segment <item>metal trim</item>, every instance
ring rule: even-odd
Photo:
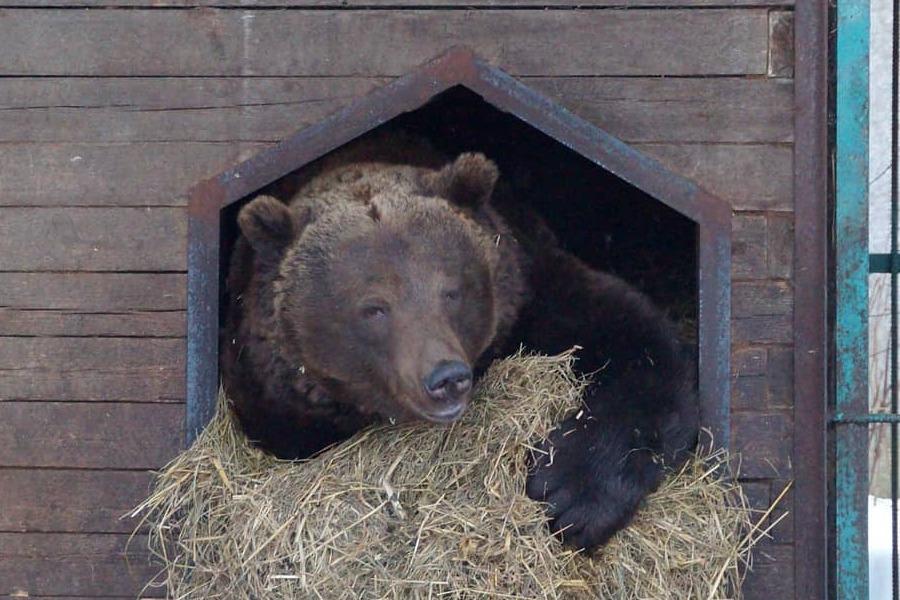
[[[406,111],[415,110],[439,93],[461,85],[482,96],[490,104],[517,117],[693,220],[698,226],[700,395],[703,424],[712,430],[718,443],[726,447],[729,439],[730,389],[730,321],[731,209],[728,204],[597,127],[579,117],[475,56],[470,49],[458,47],[387,85],[368,94],[343,109],[196,187],[189,202],[188,422],[186,428],[188,443],[199,433],[214,409],[218,380],[217,346],[218,252],[219,248],[218,211],[280,178]]]
[[[187,256],[188,270],[187,293],[187,349],[186,372],[187,391],[185,433],[188,444],[194,439],[211,419],[214,413],[219,383],[218,353],[219,321],[219,278],[220,208],[226,192],[214,179],[197,187],[192,194],[188,206],[188,241]]]
[[[869,255],[869,273],[891,273],[892,265],[893,255],[889,253],[874,253]]]
[[[827,538],[826,500],[827,486],[826,447],[827,359],[828,355],[827,322],[828,277],[827,272],[828,247],[827,122],[828,2],[824,0],[807,0],[795,4],[794,151],[793,155],[795,212],[794,271],[794,440],[793,450],[794,480],[794,597],[820,600],[827,597]]]
[[[868,412],[868,276],[869,271],[868,238],[868,178],[869,0],[841,0],[836,7],[837,22],[835,56],[836,82],[835,109],[835,270],[835,412],[861,415]],[[875,422],[855,417],[852,421],[837,420],[835,430],[834,501],[836,558],[835,593],[838,600],[868,598],[867,499],[868,483],[868,427],[843,425],[849,423]]]
[[[885,424],[900,423],[900,414],[882,413],[876,413],[849,415],[842,413],[836,413],[831,417],[830,422],[836,424],[870,425],[875,424]]]

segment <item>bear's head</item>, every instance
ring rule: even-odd
[[[481,154],[464,154],[440,170],[380,170],[379,165],[364,165],[368,176],[350,171],[329,189],[327,202],[285,204],[263,195],[242,208],[237,221],[254,251],[258,267],[273,271],[273,307],[280,355],[316,381],[333,400],[350,405],[363,412],[394,420],[423,419],[447,423],[462,414],[470,398],[475,360],[492,344],[504,309],[498,303],[498,277],[503,278],[497,234],[478,219],[491,195],[498,175],[496,166]]]

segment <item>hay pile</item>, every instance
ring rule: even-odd
[[[548,532],[542,506],[524,497],[526,445],[546,435],[555,422],[577,405],[584,382],[573,376],[571,352],[557,357],[519,355],[496,363],[478,386],[475,403],[461,421],[448,428],[418,425],[372,429],[311,460],[297,463],[276,460],[250,447],[221,402],[217,416],[192,447],[161,471],[151,497],[133,512],[150,528],[150,548],[166,565],[153,585],[166,585],[172,598],[336,599],[427,598],[735,598],[754,535],[746,499],[726,475],[726,454],[717,452],[691,462],[652,495],[633,523],[591,559],[565,549]]]

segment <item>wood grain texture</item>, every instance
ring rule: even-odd
[[[748,377],[765,375],[767,366],[767,353],[765,348],[755,347],[737,349],[732,352],[731,372],[733,377]]]
[[[731,391],[731,410],[735,413],[745,411],[755,411],[759,410],[765,406],[766,388],[766,384],[765,377],[759,376],[743,376],[735,378],[732,382]]]
[[[121,518],[147,497],[153,475],[145,471],[113,471],[0,469],[0,532],[79,532],[130,533],[137,527],[134,520]]]
[[[0,336],[131,336],[162,337],[185,336],[185,275],[180,273],[10,273],[0,273]]]
[[[717,144],[675,145],[637,144],[637,148],[656,158],[670,169],[697,182],[706,189],[730,203],[735,210],[790,210],[793,205],[793,148],[789,145],[739,145]]]
[[[241,154],[233,144],[199,144],[187,142],[174,143],[96,144],[15,144],[8,153],[0,152],[0,161],[5,159],[12,163],[15,156],[22,156],[33,150],[44,155],[47,170],[25,167],[21,161],[12,166],[9,179],[0,177],[0,205],[13,203],[18,207],[36,206],[159,206],[184,205],[186,201],[184,190],[194,183],[219,171],[211,165],[194,163],[191,157],[198,148],[212,146],[221,152],[215,161],[227,167]],[[792,151],[789,144],[722,144],[634,143],[635,148],[658,160],[671,170],[692,179],[729,202],[738,210],[790,210],[792,203],[791,173]],[[178,222],[176,230],[164,232],[176,251],[163,257],[170,268],[181,270],[185,266],[171,266],[184,250],[183,223]],[[138,168],[146,156],[149,161],[171,164],[175,180],[166,180],[166,166],[151,170]],[[62,175],[72,187],[68,192],[56,181],[47,182],[47,173],[57,168],[70,170]],[[90,154],[88,170],[65,166],[74,152],[78,156]],[[31,215],[20,213],[33,227],[53,216],[52,212]],[[272,144],[241,144],[244,158]],[[124,220],[127,211],[120,214],[97,212],[112,223]],[[126,261],[119,256],[118,265],[107,270],[127,270]],[[145,270],[157,268],[152,261],[134,269]],[[35,257],[31,254],[28,268],[37,268]],[[11,195],[4,195],[7,184],[16,188]],[[65,210],[55,213],[77,215],[78,211]],[[6,209],[0,206],[0,229]],[[49,264],[57,262],[52,256],[44,257]],[[72,263],[76,257],[64,257],[65,262]],[[91,256],[80,256],[87,262]],[[0,256],[11,261],[19,259]]]
[[[131,311],[118,313],[46,310],[14,310],[0,308],[0,336],[101,337],[184,337],[186,330],[186,314],[184,310],[174,311],[151,311],[147,312]]]
[[[789,489],[773,511],[770,517],[770,522],[778,522],[771,531],[772,538],[771,544],[793,544],[794,540],[794,517],[795,513],[794,492],[793,487]],[[772,485],[771,499],[774,501],[787,485],[793,486],[793,481],[777,480],[773,480]]]
[[[402,7],[407,6],[419,8],[425,7],[470,9],[475,8],[489,9],[499,7],[561,7],[582,8],[661,8],[728,7],[793,6],[793,0],[677,0],[473,0],[466,2],[459,0],[0,0],[0,6],[21,7],[121,7],[162,8],[220,7],[252,9],[256,7],[281,8],[319,8]]]
[[[718,10],[644,10],[574,11],[570,10],[346,11],[335,10],[235,11],[208,9],[185,11],[124,10],[120,11],[6,10],[0,16],[0,38],[5,58],[0,67],[0,75],[150,75],[397,76],[453,45],[470,44],[486,59],[517,75],[765,75],[767,66],[768,18],[766,9]]]
[[[64,403],[36,402],[0,402],[0,466],[13,467],[39,467],[113,469],[159,469],[180,451],[183,437],[184,406],[179,404]]]
[[[740,477],[750,479],[790,478],[792,471],[791,453],[792,435],[792,426],[790,417],[783,413],[733,413],[732,418],[732,451],[741,456]]]
[[[39,309],[109,312],[140,311],[172,311],[183,310],[186,305],[186,275],[179,273],[0,273],[0,304],[3,308],[28,310]]]
[[[9,595],[13,597],[66,596],[82,596],[93,597],[114,596],[137,597],[146,582],[152,578],[160,567],[150,562],[145,536],[138,536],[130,540],[127,534],[102,535],[52,533],[0,533],[0,596]]]
[[[760,282],[735,282],[732,286],[732,316],[738,318],[759,316],[790,315],[793,307],[793,297],[790,285],[782,281],[764,281]]]
[[[671,143],[718,142],[738,143],[787,142],[792,141],[793,87],[790,81],[782,80],[727,78],[704,79],[696,78],[537,78],[525,78],[525,83],[544,93],[580,116],[625,141],[633,143],[663,142]]]
[[[8,79],[0,89],[0,142],[106,143],[127,142],[276,142],[317,121],[346,103],[391,80],[387,78],[90,78]],[[793,90],[790,80],[729,78],[658,78],[528,77],[523,82],[627,142],[791,142]],[[81,164],[59,165],[66,171],[91,168],[83,155]]]
[[[737,213],[732,219],[732,277],[736,279],[764,279],[768,277],[767,258],[767,220],[764,215],[756,214],[745,214]]]
[[[794,15],[793,11],[774,10],[769,13],[769,43],[768,76],[776,78],[793,78],[795,58],[794,53]]]
[[[741,349],[733,353],[732,410],[757,412],[765,410],[782,411],[792,408],[793,368],[793,348],[782,346],[769,346],[764,348],[750,347]]]
[[[732,323],[732,343],[737,344],[791,344],[793,337],[793,322],[792,313],[783,315],[770,315],[733,318]]]
[[[0,91],[0,142],[138,142],[153,141],[184,142],[279,141],[299,129],[315,123],[354,99],[393,79],[389,78],[335,77],[283,78],[70,78],[11,79]]]
[[[766,242],[768,257],[768,272],[771,277],[789,279],[793,278],[794,258],[793,248],[794,244],[794,215],[790,213],[768,213],[767,218],[767,237]]]
[[[109,205],[128,206],[185,205],[188,189],[200,180],[213,176],[238,161],[241,156],[239,145],[228,143],[204,143],[183,142],[152,144],[41,144],[17,143],[0,145],[0,196],[0,206],[38,205],[43,206],[92,206]]]
[[[790,347],[769,347],[768,352],[767,387],[768,391],[767,401],[770,408],[789,409],[793,407],[794,367],[794,349]]]
[[[12,337],[0,338],[0,401],[33,401],[50,400],[85,401],[183,402],[184,398],[185,341],[180,339]],[[23,456],[21,460],[27,461],[29,457]]]
[[[42,208],[0,207],[0,271],[54,271],[75,270],[98,271],[184,271],[186,267],[186,216],[183,208]]]
[[[746,591],[744,595],[745,600],[795,600],[799,598],[815,598],[810,596],[799,593],[795,596],[794,591],[795,574],[794,569],[794,546],[784,544],[771,544],[759,549],[754,555],[754,568],[748,572],[744,587]]]

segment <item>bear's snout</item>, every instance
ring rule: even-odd
[[[472,389],[473,375],[471,368],[466,364],[457,360],[451,361],[441,361],[424,380],[424,386],[428,397],[438,405],[437,411],[429,412],[428,417],[433,420],[444,421],[452,421],[462,413],[466,406],[467,394]]]

